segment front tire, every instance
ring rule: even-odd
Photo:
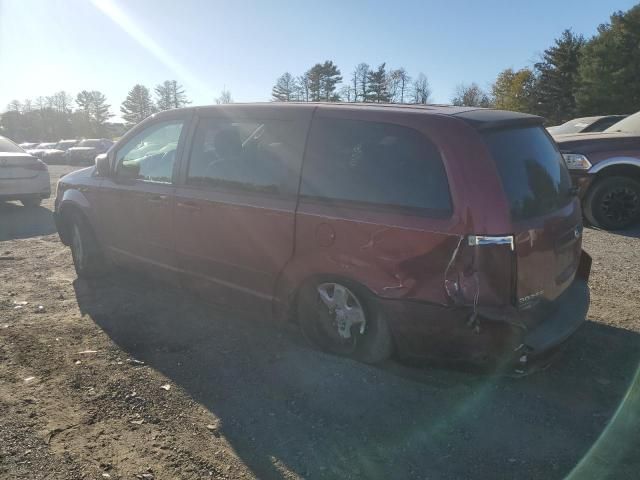
[[[72,215],[68,225],[70,237],[70,244],[74,266],[78,277],[81,278],[95,278],[103,275],[106,271],[106,263],[102,252],[91,228],[83,217],[78,214]]]
[[[299,323],[304,336],[315,346],[330,353],[351,358],[366,363],[374,364],[382,362],[390,357],[393,351],[393,342],[385,316],[374,297],[361,286],[345,280],[309,281],[301,287],[298,295],[297,310]]]
[[[631,227],[640,222],[640,182],[631,178],[616,176],[597,179],[595,184],[591,187],[585,199],[584,206],[584,213],[589,223],[606,230],[620,230]]]

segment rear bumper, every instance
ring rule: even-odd
[[[470,322],[472,309],[465,307],[449,307],[418,302],[379,299],[389,319],[389,323],[399,355],[406,357],[418,357],[441,361],[480,364],[512,363],[516,364],[543,356],[565,342],[585,322],[590,302],[588,282],[591,265],[590,256],[584,252],[574,281],[558,298],[544,308],[533,311],[519,311],[513,307],[478,309],[477,321]]]
[[[27,197],[38,196],[44,199],[51,197],[51,190],[49,172],[43,171],[37,175],[31,178],[23,179],[0,179],[0,200],[15,200]]]

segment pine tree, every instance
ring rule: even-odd
[[[331,61],[325,61],[323,64],[317,63],[310,69],[304,75],[309,94],[310,101],[338,101],[339,97],[336,91],[337,86],[342,80],[341,73],[337,66]]]
[[[105,125],[109,118],[113,116],[110,112],[110,105],[106,103],[106,98],[104,94],[98,91],[90,91],[84,90],[76,95],[76,102],[79,107],[79,114],[85,118],[82,121],[77,114],[73,121],[76,125],[81,125],[83,130],[83,135],[102,136],[105,132]],[[89,132],[86,132],[86,125],[90,126]]]
[[[126,122],[127,126],[132,126],[142,121],[154,112],[154,106],[151,99],[150,93],[148,88],[137,83],[129,92],[126,99],[122,104],[120,108],[123,117]]]
[[[167,80],[158,85],[154,88],[156,95],[156,108],[161,111],[183,107],[192,102],[188,100],[182,85],[179,85],[176,80]]]
[[[576,103],[575,94],[577,87],[579,62],[585,42],[583,36],[574,34],[569,30],[565,30],[559,39],[555,39],[555,45],[545,50],[542,56],[542,61],[535,64],[538,79],[535,88],[535,97],[537,101],[537,109],[540,114],[546,117],[549,122],[556,124],[576,117]]]
[[[583,50],[579,68],[578,88],[576,94],[577,107],[580,114],[587,115],[615,113],[619,114],[636,112],[640,107],[640,4],[625,12],[618,12],[612,15],[610,24],[601,25],[596,36],[587,43]]]
[[[384,62],[375,70],[371,70],[368,74],[367,83],[368,81],[368,86],[366,94],[366,101],[378,103],[389,102],[390,98],[388,90],[388,81]]]
[[[289,72],[286,72],[278,78],[275,85],[272,89],[272,94],[273,100],[286,102],[291,101],[295,99],[297,85],[295,79]]]

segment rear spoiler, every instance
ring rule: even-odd
[[[462,119],[480,131],[510,128],[520,128],[530,126],[542,126],[544,119],[543,117],[516,112],[490,109],[480,109],[469,110],[454,114],[452,116]]]

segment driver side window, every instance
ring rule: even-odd
[[[130,178],[153,182],[166,183],[171,183],[177,148],[184,122],[180,120],[175,120],[155,124],[138,133],[118,150],[117,157],[116,176],[123,178]]]

